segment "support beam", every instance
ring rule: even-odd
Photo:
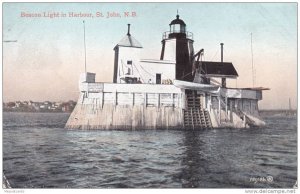
[[[147,93],[144,93],[144,107],[147,107]]]
[[[230,101],[230,122],[233,122],[233,116],[232,111],[233,113],[233,108],[232,101]]]
[[[172,98],[172,106],[174,109],[175,105],[175,102],[174,93],[171,94]]]
[[[218,96],[219,104],[219,108],[218,106],[219,110],[219,122],[221,125],[221,96]]]
[[[134,107],[135,103],[135,93],[132,93],[132,99],[133,97],[132,104]]]
[[[102,92],[102,99],[101,106],[103,110],[104,103],[104,99],[105,95],[104,97],[104,92]]]
[[[158,100],[157,101],[157,106],[159,109],[160,105],[160,93],[158,93],[157,96]]]
[[[114,94],[115,94],[114,97],[115,95],[114,101],[114,105],[117,106],[117,100],[118,102],[117,96],[118,94],[116,90]]]
[[[227,101],[228,101],[227,96],[227,95],[226,93],[225,98],[225,107],[226,117],[225,119],[227,122],[228,114]]]

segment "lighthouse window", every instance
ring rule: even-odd
[[[181,33],[185,33],[186,29],[185,31],[185,26],[181,25],[183,26],[180,26],[180,31]]]
[[[181,28],[180,30],[180,24],[174,24],[173,27],[173,32],[180,32]]]
[[[127,65],[132,65],[132,60],[128,60],[127,63]]]

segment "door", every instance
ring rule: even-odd
[[[156,84],[161,84],[161,74],[156,74]]]

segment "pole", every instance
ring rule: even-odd
[[[87,73],[86,66],[86,47],[85,34],[85,21],[83,21],[84,33],[84,46],[85,60],[85,73]]]
[[[224,43],[220,43],[221,47],[221,63],[223,63],[223,47]]]
[[[221,63],[223,67],[223,47],[224,43],[220,43],[221,47]],[[223,78],[221,79],[222,87],[226,87],[226,78]]]
[[[128,31],[127,35],[130,36],[130,24],[128,24]]]
[[[219,93],[218,99],[219,101],[219,105],[218,110],[219,108],[219,114],[218,112],[219,116],[219,122],[221,125],[221,96]]]
[[[253,49],[252,36],[252,32],[251,34],[251,50],[252,64],[252,76],[253,88],[255,85],[255,79],[254,70],[253,55]]]

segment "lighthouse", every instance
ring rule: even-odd
[[[143,47],[142,46],[131,34],[130,29],[130,24],[128,24],[128,29],[127,33],[123,39],[114,47],[115,54],[114,65],[114,69],[113,82],[116,83],[129,83],[136,82],[139,75],[136,74],[139,73],[135,71],[139,62],[140,58],[140,52]]]
[[[193,42],[193,34],[186,31],[186,24],[177,14],[176,19],[171,21],[169,31],[163,33],[161,55],[160,59],[142,59],[140,53],[143,49],[142,45],[135,39],[130,31],[130,23],[126,34],[114,47],[115,56],[114,61],[113,83],[95,82],[95,74],[86,72],[81,76],[79,84],[80,96],[76,105],[65,127],[72,129],[101,129],[105,130],[126,129],[178,129],[191,130],[215,128],[242,128],[265,125],[264,121],[259,118],[258,101],[262,99],[262,90],[268,90],[268,88],[259,87],[253,88],[232,88],[226,87],[226,79],[236,79],[238,75],[236,70],[232,63],[223,61],[223,43],[221,43],[221,61],[202,61],[203,48],[194,55]]]
[[[186,31],[186,25],[184,21],[180,19],[178,13],[175,18],[169,25],[170,28],[169,31],[163,33],[162,43],[162,47],[160,60],[171,61],[176,61],[175,78],[178,80],[189,81],[193,81],[192,68],[192,60],[194,53],[193,42],[193,33]]]

